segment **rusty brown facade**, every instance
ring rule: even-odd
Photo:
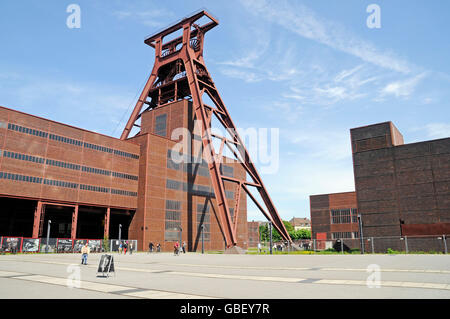
[[[356,192],[345,192],[343,193],[338,193],[319,195],[314,195],[310,196],[311,227],[312,239],[321,240],[331,240],[343,238],[350,239],[359,238],[359,233],[357,217],[358,212],[357,207]]]
[[[201,228],[203,224],[203,237],[206,250],[224,249],[224,239],[216,214],[217,210],[208,170],[203,161],[192,164],[172,162],[170,156],[172,147],[177,144],[179,138],[172,140],[170,136],[173,130],[180,127],[192,128],[192,103],[184,100],[142,113],[141,132],[137,137],[121,140],[2,107],[0,107],[0,199],[2,206],[0,217],[0,235],[38,238],[46,236],[47,220],[52,219],[51,237],[68,238],[118,238],[119,224],[123,225],[121,237],[138,240],[138,249],[147,249],[149,242],[160,243],[163,250],[171,250],[175,241],[181,239],[187,243],[189,251],[201,250]],[[237,222],[238,245],[243,248],[247,247],[246,197],[241,195]],[[222,164],[223,173],[245,179],[245,175],[240,166],[233,162]],[[226,191],[230,207],[234,207],[235,187],[228,185]],[[193,134],[192,145],[196,138]]]
[[[348,201],[348,207],[353,200],[352,206],[358,209],[361,218],[364,238],[379,237],[401,238],[405,236],[438,236],[450,234],[450,138],[405,144],[402,135],[391,121],[357,128],[350,129],[352,146],[355,186],[356,193],[346,193],[354,198]],[[332,218],[331,213],[333,208],[332,199],[336,194],[310,196],[313,239],[323,238],[332,239],[328,234],[333,232]],[[394,249],[401,249],[402,243],[396,240],[374,248],[378,251],[385,251],[387,247]],[[418,250],[432,247],[424,238],[421,246],[416,245]],[[346,231],[358,231],[357,227]]]
[[[408,144],[404,144],[403,137],[391,121],[378,124],[357,128],[351,130],[351,136],[355,179],[358,207],[362,217],[364,237],[391,236],[410,236],[441,235],[450,234],[450,138],[441,139]]]

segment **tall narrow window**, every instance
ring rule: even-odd
[[[166,130],[167,132],[167,114],[162,114],[157,116],[156,117],[155,122],[155,126],[154,133],[160,136],[166,137],[167,135]]]

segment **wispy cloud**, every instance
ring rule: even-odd
[[[448,138],[450,137],[450,123],[430,123],[425,126],[425,129],[429,138],[431,139]]]
[[[307,7],[301,4],[293,4],[283,1],[269,2],[265,0],[241,0],[241,2],[249,11],[298,35],[304,38],[312,40],[332,48],[349,54],[359,58],[364,61],[391,70],[407,74],[411,72],[411,67],[409,63],[390,52],[376,48],[373,44],[358,37],[348,30],[341,24],[320,18],[316,13]]]
[[[381,92],[381,96],[392,95],[399,98],[406,98],[410,96],[414,91],[419,82],[423,80],[428,74],[426,71],[417,75],[403,80],[391,82],[384,87]]]
[[[129,8],[127,9],[117,10],[112,12],[113,16],[120,20],[128,20],[132,21],[151,27],[162,27],[166,24],[160,22],[161,20],[165,21],[168,18],[173,18],[175,14],[165,9],[140,10],[133,8]]]

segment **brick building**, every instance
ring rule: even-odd
[[[0,109],[0,199],[2,210],[0,217],[0,236],[12,236],[36,238],[47,236],[47,221],[51,220],[51,237],[100,239],[106,236],[118,238],[119,224],[122,225],[121,238],[138,239],[138,249],[145,249],[150,241],[161,244],[163,250],[170,250],[181,234],[190,251],[200,250],[202,225],[206,250],[225,249],[224,237],[218,223],[217,208],[206,162],[195,154],[182,154],[185,160],[194,156],[195,161],[174,162],[171,156],[173,147],[181,138],[170,139],[171,131],[180,127],[191,129],[193,120],[192,103],[185,99],[142,113],[141,132],[137,137],[121,140],[2,107]],[[247,230],[246,197],[244,193],[241,197],[237,224],[238,246],[247,248]],[[221,165],[222,174],[230,176],[246,176],[240,164],[227,160]],[[226,192],[230,207],[234,207],[235,187],[225,185]],[[198,137],[192,134],[192,145],[198,141]]]
[[[309,219],[307,218],[299,218],[293,217],[289,222],[294,228],[294,230],[306,229],[309,230],[311,229],[311,223]]]
[[[364,237],[437,235],[450,234],[450,138],[441,139],[408,144],[404,144],[403,137],[391,121],[352,129],[351,135],[355,182],[358,208],[362,216]]]
[[[374,251],[384,251],[388,248],[401,249],[406,245],[397,239],[407,236],[438,236],[450,234],[450,138],[406,144],[401,134],[391,121],[357,128],[350,129],[352,146],[355,186],[356,192],[348,193],[310,196],[312,230],[314,239],[333,239],[333,233],[339,232],[345,238],[358,231],[358,225],[353,213],[349,214],[347,210],[355,209],[361,216],[364,238],[383,237],[387,240],[375,240]],[[434,238],[422,238],[414,243],[416,250],[440,250],[442,244]],[[333,210],[340,209],[342,205],[336,205],[336,195],[342,200],[343,206],[347,206],[345,211],[346,221],[350,218],[352,222],[334,226],[333,217]],[[396,238],[391,241],[386,238]]]
[[[357,216],[358,213],[357,208],[356,192],[345,192],[343,193],[339,193],[319,195],[314,195],[310,196],[311,227],[311,238],[322,242],[318,244],[317,248],[324,248],[324,241],[329,241],[343,238],[344,239],[354,239],[359,238],[359,230]]]

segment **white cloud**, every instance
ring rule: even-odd
[[[427,136],[431,139],[447,138],[450,137],[450,123],[431,123],[425,126],[425,130],[427,131]]]
[[[372,43],[363,40],[354,35],[338,23],[325,20],[317,16],[312,10],[301,4],[291,4],[284,1],[278,1],[270,3],[264,0],[241,0],[241,3],[251,12],[271,22],[279,25],[302,37],[315,41],[335,49],[349,54],[359,58],[364,61],[391,70],[403,73],[410,73],[411,67],[408,62],[403,60],[388,52],[377,49]]]
[[[162,9],[143,10],[131,8],[112,12],[112,15],[121,20],[129,20],[137,22],[146,26],[153,27],[162,27],[165,25],[160,21],[169,18],[173,18],[174,14],[168,10]]]
[[[406,98],[410,96],[414,91],[419,82],[427,76],[427,72],[423,72],[415,76],[403,80],[392,82],[388,84],[383,88],[381,92],[381,96],[392,95],[398,98]]]

